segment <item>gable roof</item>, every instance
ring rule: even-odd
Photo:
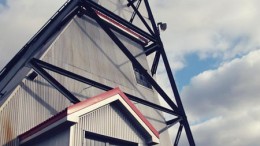
[[[153,126],[141,113],[135,106],[128,98],[118,87],[114,89],[104,93],[85,100],[79,103],[70,106],[58,114],[54,116],[26,132],[20,135],[19,138],[20,142],[23,143],[28,141],[40,135],[41,134],[46,132],[60,125],[65,123],[71,125],[73,125],[79,121],[80,116],[95,110],[101,107],[114,102],[117,102],[125,108],[131,116],[133,116],[135,120],[134,121],[144,129],[147,134],[151,137],[151,143],[159,143],[159,134],[158,132]]]

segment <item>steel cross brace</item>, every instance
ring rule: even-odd
[[[117,37],[110,29],[107,25],[104,24],[101,18],[99,18],[99,17],[91,6],[86,3],[83,2],[84,7],[85,6],[88,13],[93,16],[93,17],[96,21],[103,29],[114,42],[128,58],[137,68],[141,73],[143,73],[148,81],[163,98],[167,103],[173,110],[178,111],[178,107],[175,104],[170,98],[157,83],[149,74],[143,67],[136,59],[131,53]]]
[[[93,80],[89,79],[74,73],[61,68],[48,63],[34,58],[33,60],[32,58],[33,69],[35,70],[39,68],[41,69],[44,68],[48,70],[52,71],[59,74],[75,80],[92,86],[102,90],[107,91],[113,89],[113,88],[97,82]],[[175,116],[180,116],[179,114],[174,111],[161,106],[150,102],[132,95],[131,94],[125,93],[127,97],[131,100],[139,103],[150,107]],[[45,75],[43,76],[42,72],[46,72],[45,70],[37,71],[37,73],[38,73],[45,78],[50,82],[53,82],[53,80],[50,76],[50,74],[47,79],[46,77]],[[63,86],[58,83],[53,87],[61,86]],[[62,90],[61,90],[62,92],[64,91]]]
[[[54,72],[59,74],[70,78],[75,80],[92,86],[103,90],[106,91],[113,89],[113,88],[100,83],[90,79],[84,77],[74,73],[61,68],[48,63],[37,59],[32,59],[32,62],[38,66],[46,69]],[[137,97],[130,94],[125,93],[130,100],[134,101],[139,103],[150,107],[161,111],[172,115],[179,116],[181,116],[176,112],[174,111],[163,107],[153,103],[147,101],[143,99]]]
[[[30,62],[31,67],[46,80],[61,93],[72,103],[75,103],[73,104],[80,102],[80,100],[76,98],[73,94],[64,87],[55,79],[47,72],[42,68],[38,65],[34,59],[33,58]]]
[[[129,4],[133,9],[134,11],[138,16],[142,22],[145,26],[152,36],[154,36],[154,32],[152,30],[143,17],[138,10],[130,0],[128,0]]]
[[[136,15],[136,12],[134,11],[129,22],[132,23]],[[137,10],[138,9],[141,3],[141,0],[138,0],[138,2],[136,6]],[[129,7],[130,5],[131,4],[126,5]],[[135,0],[135,1],[136,1],[137,0]],[[132,0],[132,2],[133,2],[133,1]]]

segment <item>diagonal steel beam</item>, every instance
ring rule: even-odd
[[[78,81],[92,86],[106,91],[113,89],[113,88],[100,83],[90,79],[84,77],[74,73],[61,68],[48,63],[40,60],[34,59],[33,60],[34,62],[41,67],[59,74],[70,78]],[[156,104],[149,102],[143,99],[137,97],[130,94],[125,93],[131,100],[139,103],[150,107],[161,111],[172,115],[179,116],[181,115],[174,111]]]
[[[156,36],[159,37],[159,32],[155,21],[150,7],[148,0],[144,0],[145,5],[147,10],[148,16],[150,20],[154,31]]]
[[[30,62],[30,64],[34,70],[46,80],[61,93],[71,102],[75,104],[76,103],[80,102],[80,100],[78,99],[69,91],[63,86],[47,72],[38,65],[34,60],[33,58]]]
[[[134,11],[131,17],[129,22],[132,23],[136,15],[136,12]],[[139,0],[136,6],[137,10],[138,9],[141,3],[141,0]],[[126,5],[129,7],[130,5],[131,4]],[[131,2],[133,2],[132,0]]]
[[[109,27],[118,33],[128,38],[141,45],[141,46],[145,46],[147,44],[145,43],[139,39],[135,37],[134,37],[128,33],[119,28],[112,24],[103,20],[104,23],[107,23],[105,24],[110,26]],[[85,15],[93,19],[93,17],[92,16],[87,14],[85,11],[86,10],[83,11],[84,15]]]
[[[165,52],[164,47],[161,40],[159,32],[150,7],[148,0],[144,0],[145,5],[150,19],[155,33],[157,37],[158,44],[162,47],[160,47],[160,52],[163,59],[164,65],[165,66],[168,77],[169,78],[173,93],[175,97],[176,101],[181,113],[182,113],[183,121],[183,125],[185,129],[186,133],[190,146],[195,146],[195,142],[193,138],[192,134],[187,118],[183,107],[179,93],[174,79],[170,66]]]
[[[129,7],[131,2],[132,4],[136,2],[138,0],[130,0],[132,1],[128,2],[127,6]]]
[[[110,29],[107,25],[105,25],[101,19],[91,7],[91,6],[86,3],[83,3],[83,4],[86,8],[87,12],[94,17],[96,21],[103,29],[108,35],[115,43],[128,58],[137,68],[138,69],[143,73],[148,81],[162,97],[173,110],[178,111],[178,107],[175,104],[171,99],[157,83],[149,74],[143,67],[136,59],[131,53],[124,45],[116,36]]]
[[[70,1],[65,3],[52,17],[33,37],[15,56],[4,68],[0,73],[0,83],[1,81],[0,88],[0,94],[10,81],[12,81],[14,77],[20,69],[24,67],[39,50],[44,43],[56,32],[58,31],[62,24],[61,22],[74,10],[76,9],[78,4],[78,0],[72,0]]]
[[[112,12],[90,0],[82,0],[82,4],[84,5],[88,5],[102,13],[115,20],[125,26],[139,34],[148,39],[151,41],[155,42],[157,41],[156,38],[148,33],[137,27],[131,23],[120,17],[116,15]]]
[[[174,146],[178,146],[179,140],[182,132],[183,126],[181,123],[180,125],[175,139]]]
[[[183,125],[185,129],[187,137],[188,137],[189,144],[192,146],[195,146],[195,142],[193,138],[189,123],[188,122],[185,111],[184,110],[179,93],[177,87],[177,86],[174,79],[170,66],[162,43],[161,42],[161,46],[162,46],[160,50],[162,57],[166,70],[168,76],[172,89],[176,101],[183,118]]]
[[[132,4],[130,0],[128,0],[128,1],[130,5],[136,13],[142,22],[145,26],[152,36],[154,36],[154,33],[150,27],[147,23],[145,19],[143,17],[139,11],[133,4],[133,2]]]

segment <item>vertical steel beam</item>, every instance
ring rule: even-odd
[[[146,76],[146,78],[155,89],[163,98],[172,109],[178,111],[178,109],[174,102],[168,96],[163,90],[157,83],[148,73],[143,67],[136,59],[131,53],[117,37],[110,29],[107,25],[105,25],[101,19],[91,7],[91,6],[86,3],[83,3],[83,4],[86,8],[87,12],[94,17],[96,21],[101,27],[115,43],[128,58],[132,63],[133,64]]]
[[[182,114],[183,118],[183,125],[185,129],[186,133],[190,146],[195,146],[195,144],[190,128],[182,103],[180,97],[175,81],[169,64],[164,48],[160,37],[159,31],[158,29],[155,21],[151,10],[150,7],[148,0],[144,0],[149,17],[149,19],[150,19],[155,33],[157,37],[158,44],[161,46],[160,50],[166,70],[174,95],[179,109]]]
[[[161,43],[162,48],[160,50],[162,57],[166,70],[168,76],[173,92],[174,95],[179,109],[182,115],[183,119],[183,123],[189,143],[191,146],[195,146],[195,144],[192,134],[189,124],[187,120],[186,114],[183,107],[181,100],[176,84],[170,67],[165,51],[163,47],[163,44]]]
[[[160,58],[160,53],[158,50],[155,55],[151,70],[152,76],[156,73]]]
[[[148,13],[148,16],[150,20],[154,31],[156,36],[159,37],[159,33],[156,22],[155,22],[150,6],[148,0],[144,0],[145,5]]]
[[[33,58],[30,62],[31,65],[34,70],[39,74],[46,80],[61,93],[71,102],[75,104],[76,103],[80,102],[80,100],[78,99],[69,91],[63,86],[55,79],[47,72],[38,65],[34,60]]]

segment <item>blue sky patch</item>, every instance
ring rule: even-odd
[[[0,0],[0,5],[7,6],[7,0]]]
[[[197,54],[193,53],[185,57],[186,61],[186,67],[181,70],[177,72],[176,71],[175,77],[176,83],[179,90],[181,91],[183,87],[189,83],[192,77],[193,77],[204,71],[215,68],[218,61],[217,59],[211,58],[206,59],[202,60],[199,58]]]

